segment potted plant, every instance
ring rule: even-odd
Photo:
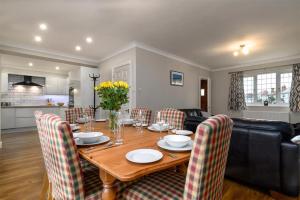
[[[113,131],[116,127],[117,112],[120,110],[122,105],[127,103],[129,102],[128,97],[129,87],[127,83],[123,81],[118,81],[114,82],[108,81],[107,82],[103,82],[96,86],[95,89],[98,95],[101,99],[100,105],[99,105],[102,109],[110,111],[109,112],[109,128]]]

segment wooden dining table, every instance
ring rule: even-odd
[[[162,132],[162,133],[150,131],[145,127],[142,133],[137,131],[136,127],[130,126],[125,126],[123,129],[123,133],[124,143],[117,146],[113,146],[109,148],[105,148],[107,144],[104,144],[92,146],[79,146],[79,155],[92,163],[99,168],[99,176],[103,183],[102,200],[113,200],[116,196],[116,191],[114,187],[114,182],[117,180],[124,182],[133,181],[148,174],[177,166],[182,166],[189,160],[191,152],[172,152],[158,147],[157,143],[160,138],[168,134],[167,132]],[[137,149],[142,149],[140,148],[154,149],[163,153],[163,158],[156,162],[148,164],[139,164],[128,161],[125,156],[128,152]],[[108,122],[96,122],[94,126],[95,131],[99,131],[113,140],[114,136],[108,126]]]

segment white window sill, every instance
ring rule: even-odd
[[[290,106],[287,104],[270,104],[267,106],[262,105],[264,104],[249,104],[245,106],[250,107],[284,107],[288,108]]]

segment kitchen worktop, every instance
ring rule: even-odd
[[[8,108],[69,108],[66,106],[60,106],[52,105],[54,106],[42,105],[17,105],[15,106],[4,106],[0,107],[3,109]]]

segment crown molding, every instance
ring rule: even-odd
[[[44,50],[39,50],[23,46],[5,43],[1,41],[0,42],[0,53],[5,54],[22,56],[23,57],[30,57],[32,58],[46,60],[56,62],[60,62],[72,65],[84,66],[91,67],[97,67],[98,65],[98,61],[77,56],[67,54],[59,52],[48,51]]]
[[[101,63],[113,57],[129,50],[133,48],[139,48],[147,51],[152,52],[165,57],[176,60],[183,63],[197,67],[207,71],[209,71],[212,69],[208,69],[210,68],[198,64],[192,61],[179,56],[175,55],[154,47],[138,42],[133,42],[131,43],[125,47],[106,57],[100,61],[99,62]]]
[[[111,58],[127,51],[136,47],[136,44],[133,42],[128,45],[124,47],[119,49],[115,52],[109,55],[98,61],[98,63],[99,65],[107,60],[111,59]]]
[[[275,63],[281,62],[290,61],[298,59],[300,59],[300,54],[298,55],[290,56],[278,58],[269,59],[265,60],[256,61],[243,64],[231,66],[214,69],[211,69],[211,72],[216,72],[220,71],[233,70],[243,68],[255,66],[270,64]]]

